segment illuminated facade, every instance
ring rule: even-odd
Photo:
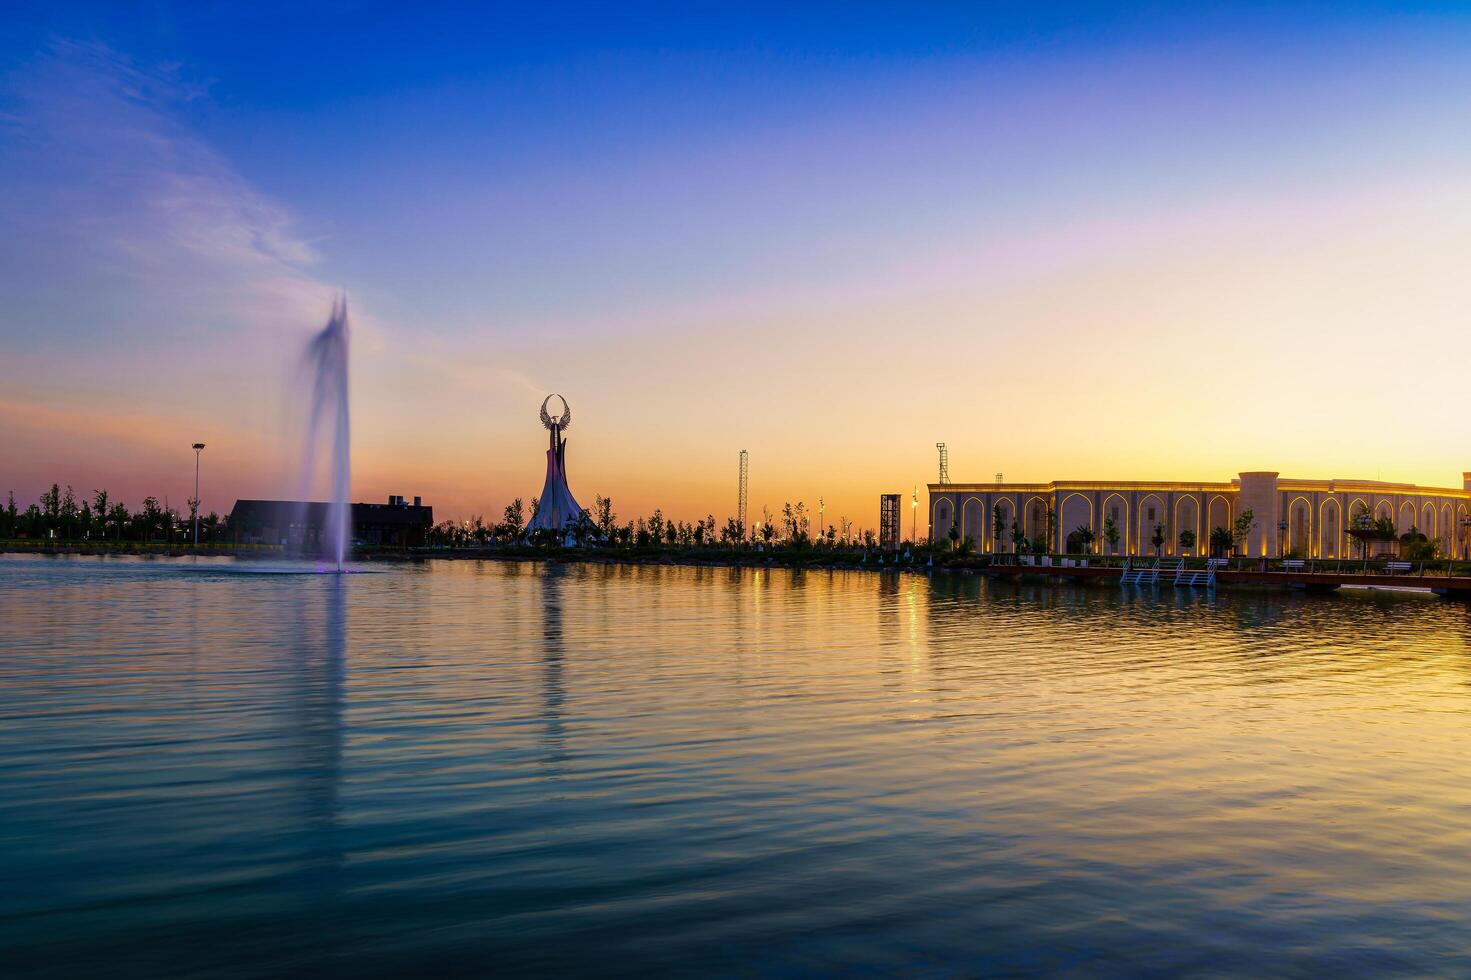
[[[1307,558],[1347,558],[1358,554],[1357,544],[1348,534],[1354,515],[1363,509],[1376,518],[1389,517],[1399,534],[1415,529],[1438,542],[1443,553],[1465,556],[1468,544],[1466,523],[1471,502],[1471,473],[1464,474],[1461,489],[1438,488],[1360,480],[1308,480],[1283,478],[1274,472],[1245,472],[1227,483],[1060,481],[1043,484],[929,484],[931,530],[936,541],[947,537],[956,520],[962,537],[970,537],[981,551],[1012,551],[1012,524],[1030,541],[1045,536],[1053,552],[1082,551],[1080,528],[1093,531],[1092,553],[1153,556],[1157,526],[1163,537],[1162,553],[1167,556],[1208,554],[1212,529],[1232,528],[1238,516],[1251,509],[1254,524],[1240,550],[1248,556],[1296,555]],[[1119,540],[1111,546],[1105,539],[1105,522],[1111,518]],[[1181,531],[1194,532],[1194,546],[1181,545]],[[998,514],[1003,532],[996,536]]]

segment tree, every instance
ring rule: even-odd
[[[1232,542],[1235,549],[1240,551],[1251,533],[1256,527],[1253,510],[1247,507],[1234,521],[1232,531]]]
[[[993,535],[992,540],[994,552],[998,550],[1006,532],[1006,525],[1005,512],[999,503],[993,506],[992,519],[993,523],[992,528]]]
[[[18,523],[19,513],[12,490],[8,496],[8,503],[3,512],[3,527],[0,527],[0,537],[7,538],[14,538],[18,532]]]
[[[680,528],[672,521],[666,525],[666,541],[671,547],[676,545],[679,541],[680,537]]]
[[[41,530],[43,536],[54,536],[60,525],[61,501],[60,486],[54,482],[50,489],[42,493],[40,499],[40,508],[43,522]]]
[[[601,533],[588,511],[584,509],[578,515],[569,529],[574,542],[580,547],[588,541],[600,537]]]
[[[611,539],[616,520],[616,516],[612,509],[611,498],[596,494],[593,511],[593,519],[599,531],[605,539]]]
[[[1157,558],[1162,555],[1162,547],[1166,540],[1165,527],[1161,522],[1154,525],[1151,541],[1155,548]]]
[[[1051,504],[1047,503],[1045,513],[1045,519],[1046,537],[1047,543],[1043,550],[1050,551],[1052,547],[1052,542],[1056,540],[1056,532],[1058,520],[1057,515]]]
[[[1103,527],[1103,537],[1108,546],[1108,554],[1114,554],[1117,552],[1117,547],[1120,537],[1120,533],[1115,519],[1111,516],[1106,516]]]
[[[664,531],[665,521],[661,508],[656,508],[653,514],[647,521],[649,537],[652,544],[657,545],[662,544],[664,537]]]
[[[1400,537],[1401,551],[1401,556],[1412,561],[1432,561],[1438,556],[1438,543],[1430,539],[1413,525],[1408,532]]]
[[[1213,555],[1218,557],[1231,548],[1234,540],[1231,529],[1221,526],[1217,526],[1210,532],[1209,543]]]
[[[1092,544],[1095,538],[1095,533],[1089,525],[1084,524],[1077,527],[1072,533],[1071,537],[1077,542],[1081,550],[1085,555],[1091,553]]]
[[[131,522],[132,517],[124,504],[119,503],[112,505],[107,516],[107,524],[115,530],[115,540],[121,542],[124,531]]]
[[[837,531],[836,527],[830,524],[826,533],[826,538],[828,546],[831,547],[835,544],[837,537]]]
[[[1185,529],[1180,532],[1177,539],[1180,549],[1184,552],[1192,551],[1195,546],[1196,542],[1196,535],[1194,531],[1190,529]]]
[[[67,485],[60,504],[60,519],[63,537],[69,540],[74,537],[78,512],[74,493],[71,485]]]
[[[729,546],[739,545],[745,539],[745,529],[735,517],[729,517],[721,534],[722,541]]]
[[[1349,534],[1360,543],[1361,557],[1366,558],[1369,542],[1374,540],[1391,541],[1396,537],[1394,522],[1389,516],[1373,518],[1367,508],[1361,505],[1350,520]]]
[[[507,505],[503,513],[503,526],[507,535],[514,540],[521,537],[525,518],[523,501],[520,497],[516,497],[511,504]]]
[[[961,537],[959,525],[958,521],[952,521],[947,535],[951,543],[951,548],[953,552],[958,546]]]
[[[166,515],[156,498],[149,496],[144,499],[142,511],[133,515],[135,526],[140,533],[141,540],[145,542],[151,542],[156,534],[160,534],[164,531]]]
[[[1010,531],[1013,553],[1019,553],[1025,550],[1027,542],[1020,525],[1018,521],[1014,520],[1011,523]]]

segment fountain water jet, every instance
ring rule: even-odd
[[[350,434],[348,364],[349,337],[346,294],[335,299],[328,323],[307,345],[305,359],[312,377],[312,395],[301,474],[304,492],[318,470],[319,451],[325,449],[330,462],[330,494],[325,525],[326,543],[340,573],[343,569],[351,527],[350,504]],[[308,499],[303,491],[299,499]]]

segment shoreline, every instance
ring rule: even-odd
[[[364,564],[401,564],[439,560],[561,564],[620,565],[636,567],[770,568],[797,570],[978,576],[1020,584],[1127,588],[1109,567],[1095,568],[1096,574],[1080,575],[1065,569],[992,564],[992,555],[930,565],[928,555],[907,561],[863,561],[861,553],[808,551],[795,555],[717,550],[712,554],[579,552],[572,549],[546,552],[525,548],[469,548],[359,552],[349,560]],[[1441,576],[1408,576],[1373,574],[1341,574],[1336,584],[1297,581],[1298,575],[1275,580],[1279,572],[1225,572],[1220,583],[1210,588],[1183,586],[1165,580],[1131,585],[1135,588],[1166,589],[1212,594],[1216,590],[1294,591],[1327,594],[1342,590],[1430,595],[1466,599],[1465,583]],[[207,546],[123,545],[119,547],[74,545],[18,548],[0,545],[0,556],[17,555],[100,557],[185,558],[190,557],[233,558],[246,561],[301,560],[301,556],[284,553],[280,548]]]

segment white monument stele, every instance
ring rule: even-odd
[[[544,400],[540,413],[542,423],[549,431],[549,447],[547,451],[547,466],[545,482],[536,511],[527,525],[527,533],[545,529],[565,532],[581,519],[583,510],[573,497],[567,482],[565,466],[565,439],[561,434],[570,424],[570,407],[562,396],[553,393]],[[558,419],[549,415],[547,407],[552,397],[559,398],[563,411]]]

